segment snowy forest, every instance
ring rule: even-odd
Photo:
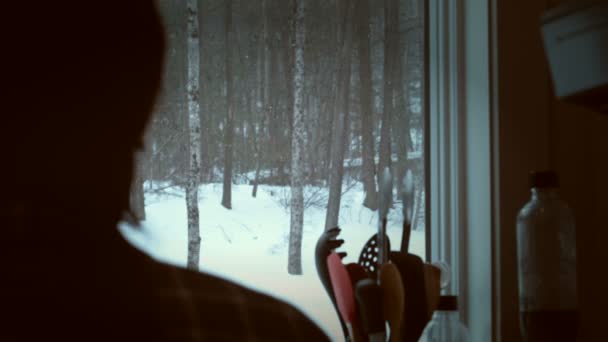
[[[376,225],[372,218],[378,207],[378,171],[389,167],[394,178],[393,206],[399,206],[400,179],[411,169],[415,182],[413,228],[420,233],[425,228],[424,109],[424,0],[158,0],[166,36],[165,63],[162,88],[144,140],[146,146],[138,156],[131,198],[132,213],[140,222],[150,222],[159,203],[170,197],[186,219],[170,223],[185,226],[171,229],[187,232],[187,243],[181,245],[187,252],[187,267],[194,269],[205,263],[205,250],[214,248],[211,234],[216,234],[233,246],[246,234],[254,244],[275,224],[280,225],[277,247],[286,249],[286,273],[297,276],[303,273],[303,259],[312,258],[302,252],[303,238],[315,242],[322,230],[340,225],[344,231],[360,229],[348,220],[355,215],[373,231]],[[256,213],[238,215],[249,208],[256,208]],[[395,216],[395,230],[400,229],[399,217]]]

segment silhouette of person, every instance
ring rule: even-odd
[[[210,275],[194,272],[160,263],[134,248],[123,239],[116,227],[128,205],[134,154],[141,146],[142,136],[159,88],[163,53],[163,32],[153,1],[131,0],[92,2],[83,1],[35,2],[13,1],[2,9],[3,81],[5,86],[0,141],[2,192],[0,196],[1,247],[0,290],[0,341],[163,341],[323,341],[328,339],[321,330],[299,311],[280,301]]]

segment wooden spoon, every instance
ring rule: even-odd
[[[388,322],[390,329],[390,342],[402,342],[402,326],[404,310],[404,291],[403,284],[400,273],[396,266],[392,263],[385,263],[380,270],[380,286],[382,290],[382,300],[383,316]]]

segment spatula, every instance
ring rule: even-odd
[[[340,232],[341,231],[339,227],[335,227],[325,231],[318,239],[315,250],[315,259],[317,272],[320,279],[337,312],[338,312],[338,308],[332,286],[327,265],[327,258],[330,253],[344,243],[344,240],[340,239],[336,239]],[[345,337],[349,334],[345,323],[339,314],[339,320]],[[339,256],[343,258],[347,253],[338,253]]]
[[[376,281],[370,278],[361,280],[356,283],[355,290],[355,294],[361,325],[362,331],[368,338],[369,342],[386,342],[386,336],[384,315],[382,307],[383,303],[382,291]]]
[[[359,256],[358,262],[374,279],[378,279],[379,263],[379,254],[380,250],[378,242],[378,234],[376,233],[369,239],[363,247]],[[385,250],[390,251],[390,239],[385,235]]]
[[[385,263],[380,270],[380,285],[382,292],[382,302],[383,316],[388,322],[390,329],[390,342],[402,342],[402,326],[405,300],[403,284],[400,273],[393,263]]]
[[[345,265],[346,268],[350,278],[353,289],[356,288],[356,284],[361,280],[370,278],[370,276],[364,267],[356,263],[350,263]]]
[[[398,252],[391,252],[390,260],[396,267],[401,275],[404,293],[404,304],[402,341],[411,342],[417,342],[430,317],[428,313],[427,296],[425,288],[425,283],[424,264],[421,258],[413,254]]]
[[[332,251],[327,258],[327,265],[332,286],[335,295],[339,313],[346,324],[350,340],[356,342],[361,341],[361,332],[358,323],[354,292],[348,272],[339,255]]]

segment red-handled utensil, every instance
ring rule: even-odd
[[[356,303],[353,288],[349,274],[346,268],[338,254],[332,251],[327,258],[327,265],[332,286],[339,312],[339,313],[346,324],[351,341],[357,342],[362,341],[360,327],[358,323]]]

